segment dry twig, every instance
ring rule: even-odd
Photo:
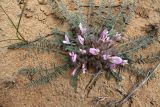
[[[87,98],[90,92],[93,87],[93,86],[95,83],[99,75],[103,73],[104,72],[100,71],[94,75],[93,76],[90,81],[87,85],[85,89],[87,90],[87,96],[86,94]]]
[[[144,80],[143,80],[139,83],[135,85],[131,91],[132,92],[128,92],[130,93],[120,101],[119,100],[118,104],[115,105],[120,105],[120,106],[125,103],[128,99],[130,99],[131,96],[140,88],[150,79],[152,75],[160,69],[160,62],[157,67],[152,71],[149,72],[147,76],[146,76]]]
[[[10,17],[2,6],[0,5],[1,10],[2,10],[9,20],[13,26],[16,30],[17,39],[22,41],[26,43],[29,41],[25,40],[25,39],[19,31],[19,28],[22,17],[26,4],[25,4],[22,10],[18,24],[18,26],[16,26]],[[14,39],[13,38],[13,40],[14,40]],[[5,39],[5,41],[6,41],[6,40]]]
[[[160,69],[160,62],[157,67],[152,71],[149,71],[148,75],[139,83],[133,86],[132,90],[126,95],[128,96],[125,96],[122,100],[118,101],[112,102],[112,104],[110,103],[105,106],[108,107],[111,105],[113,105],[113,102],[115,106],[116,104],[116,107],[120,107],[126,102],[133,96],[133,93],[134,95],[136,91],[140,88],[150,79],[152,75]]]

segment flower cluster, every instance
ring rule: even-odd
[[[104,29],[100,32],[98,37],[93,34],[95,33],[87,33],[90,31],[87,29],[80,23],[79,25],[79,29],[76,33],[77,40],[76,47],[77,47],[79,51],[73,51],[69,52],[69,55],[72,62],[74,66],[74,71],[73,69],[72,75],[74,76],[80,66],[83,73],[85,73],[87,69],[87,67],[91,66],[96,68],[97,69],[114,69],[118,66],[123,66],[127,64],[128,64],[128,60],[125,60],[118,56],[116,51],[113,46],[122,40],[122,38],[121,34],[117,33],[113,35],[110,34],[107,28]],[[71,37],[67,34],[65,34],[65,40],[62,42],[66,45],[72,45],[72,42],[69,37]]]

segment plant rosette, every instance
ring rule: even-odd
[[[83,73],[87,73],[86,72],[89,67],[95,68],[95,69],[97,72],[103,70],[112,70],[112,71],[118,67],[119,66],[126,66],[124,65],[128,64],[128,60],[121,58],[123,57],[118,56],[118,50],[115,49],[114,46],[117,46],[120,42],[122,39],[122,37],[120,33],[111,34],[111,29],[110,31],[106,28],[102,29],[98,34],[98,36],[90,30],[85,27],[84,27],[80,22],[79,27],[75,34],[76,35],[75,38],[67,33],[65,34],[65,38],[63,41],[64,46],[64,50],[67,51],[74,69],[73,70],[71,74],[73,76],[75,75],[78,69],[80,69]]]

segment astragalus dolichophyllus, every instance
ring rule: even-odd
[[[95,68],[96,72],[101,71],[113,70],[117,68],[118,67],[122,67],[128,64],[128,60],[124,59],[120,56],[118,55],[118,51],[114,46],[118,45],[122,39],[122,37],[120,33],[116,32],[115,34],[111,34],[109,30],[106,28],[101,29],[101,32],[98,33],[98,35],[85,27],[80,22],[79,27],[74,36],[76,38],[70,38],[68,37],[72,37],[66,33],[63,43],[66,47],[71,47],[76,50],[67,50],[68,53],[73,66],[72,76],[74,76],[78,70],[82,71],[82,73],[86,73],[88,68],[90,67]]]

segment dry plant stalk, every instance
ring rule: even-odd
[[[160,62],[157,67],[152,71],[149,71],[147,76],[140,82],[134,85],[132,89],[122,100],[118,101],[112,102],[106,105],[105,107],[110,107],[111,105],[115,105],[117,107],[122,107],[122,105],[128,101],[136,92],[137,91],[149,80],[154,73],[158,72],[159,69],[160,71]]]

